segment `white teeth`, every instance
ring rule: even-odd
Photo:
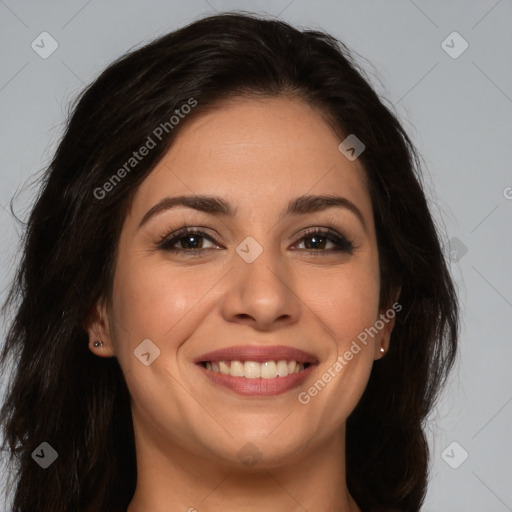
[[[284,377],[288,375],[289,374],[288,369],[288,364],[286,361],[282,360],[279,360],[277,364],[277,373],[279,376],[280,377]]]
[[[261,370],[260,365],[258,362],[246,361],[244,364],[244,376],[247,378],[259,378],[261,375]]]
[[[220,373],[224,374],[228,374],[230,373],[230,369],[228,365],[224,361],[220,361],[219,364],[220,369]]]
[[[271,379],[276,378],[278,374],[277,365],[275,361],[266,361],[260,365],[261,377],[267,379]]]
[[[244,365],[242,362],[238,361],[231,361],[230,370],[230,375],[236,377],[243,377],[244,375]]]
[[[237,377],[242,377],[254,379],[256,378],[271,379],[278,377],[285,377],[290,374],[297,373],[304,370],[304,363],[300,363],[293,361],[280,360],[276,361],[272,360],[261,363],[252,361],[247,361],[243,362],[235,360],[233,361],[226,361],[206,362],[206,368],[214,372]]]

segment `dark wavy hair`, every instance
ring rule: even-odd
[[[99,358],[90,352],[84,324],[96,301],[111,298],[114,264],[121,227],[135,191],[170,147],[175,136],[186,123],[220,101],[234,97],[297,97],[320,110],[341,139],[353,133],[367,146],[359,158],[365,168],[374,214],[380,260],[381,308],[391,305],[399,289],[403,312],[397,316],[388,354],[374,364],[367,388],[347,422],[346,441],[347,486],[362,510],[419,511],[428,483],[429,452],[424,429],[427,416],[435,404],[455,359],[459,326],[457,298],[436,227],[428,207],[420,175],[421,159],[399,121],[373,90],[367,76],[344,43],[321,31],[299,30],[282,21],[233,12],[203,18],[128,53],[109,66],[77,99],[54,158],[42,177],[40,191],[26,224],[19,267],[2,311],[11,317],[0,361],[3,371],[12,370],[1,412],[2,450],[9,454],[10,475],[14,482],[13,512],[125,512],[135,490],[137,475],[130,396],[117,358]],[[161,124],[168,122],[156,147],[105,194],[96,193]],[[48,442],[59,453],[58,462],[43,471],[30,456],[41,442]],[[168,119],[192,98],[198,103],[191,113],[171,130]]]

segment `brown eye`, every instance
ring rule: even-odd
[[[165,236],[158,244],[158,247],[162,250],[170,252],[184,252],[188,253],[199,252],[214,247],[218,247],[212,238],[201,231],[186,229]],[[211,243],[212,247],[205,247],[205,243]]]
[[[353,244],[343,236],[328,230],[314,230],[306,233],[302,236],[301,241],[298,245],[300,245],[304,242],[305,247],[300,249],[319,253],[321,254],[325,252],[346,252],[351,253],[354,248]],[[331,248],[325,247],[331,244]]]

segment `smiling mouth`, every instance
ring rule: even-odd
[[[206,361],[199,363],[205,368],[215,373],[248,379],[273,379],[286,377],[289,375],[301,373],[311,365],[307,362],[299,362],[295,360],[269,360],[264,362],[232,360],[233,361]]]

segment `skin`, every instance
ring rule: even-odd
[[[381,346],[387,350],[394,321],[389,321],[307,405],[298,402],[298,393],[307,389],[347,351],[355,338],[379,318],[379,263],[372,207],[361,162],[348,160],[337,148],[341,140],[318,111],[297,98],[284,97],[261,99],[233,99],[185,124],[169,151],[138,189],[121,232],[115,272],[112,304],[97,304],[88,327],[91,350],[100,357],[118,357],[131,395],[139,480],[128,512],[209,511],[280,511],[356,512],[361,511],[347,490],[345,475],[345,422],[364,392],[374,360],[382,357]],[[212,383],[193,363],[194,358],[215,349],[244,344],[293,346],[315,354],[319,363],[305,385],[273,397],[244,397]],[[220,217],[184,207],[160,212],[139,228],[139,224],[148,210],[165,197],[197,194],[220,196],[237,209],[235,217]],[[305,194],[338,194],[350,200],[360,210],[365,226],[350,209],[336,207],[280,219],[280,213],[290,200]],[[169,253],[157,247],[161,237],[185,226],[196,227],[213,238],[214,242],[202,238],[203,256]],[[334,252],[335,243],[327,241],[322,255],[303,234],[306,228],[330,227],[354,243],[353,253]],[[149,339],[160,349],[160,356],[147,367],[132,353],[144,339]],[[254,262],[248,264],[235,250],[248,235],[255,239],[264,250]],[[243,464],[236,454],[249,442],[261,457],[251,468]],[[98,338],[104,342],[99,348],[91,345]],[[173,245],[193,249],[182,242]]]

